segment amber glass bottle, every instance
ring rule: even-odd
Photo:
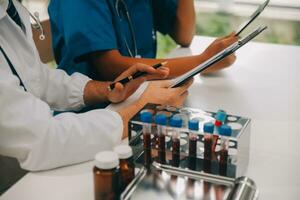
[[[114,150],[118,155],[120,163],[120,183],[121,191],[125,191],[124,190],[134,178],[135,176],[135,166],[133,160],[133,154],[132,149],[130,146],[126,145],[120,145],[116,147],[115,146]]]
[[[94,182],[95,200],[115,200],[119,199],[120,192],[119,191],[120,184],[119,161],[117,154],[115,152],[107,151],[106,151],[98,153],[95,157],[96,165],[93,170],[94,174]]]

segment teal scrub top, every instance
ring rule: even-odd
[[[116,49],[124,56],[131,56],[126,47],[125,40],[132,51],[134,51],[134,47],[128,19],[125,14],[123,7],[118,8],[120,15],[117,14],[116,4],[116,0],[51,0],[48,10],[50,17],[52,33],[52,39],[55,57],[60,69],[64,70],[69,74],[76,72],[82,73],[93,79],[99,80],[96,70],[91,67],[88,62],[84,59],[84,55],[97,51],[104,51]],[[177,0],[124,0],[128,10],[136,39],[138,55],[145,58],[154,58],[156,55],[156,32],[158,31],[164,34],[170,33],[173,27],[176,18],[177,4]]]

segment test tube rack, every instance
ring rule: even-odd
[[[161,113],[165,114],[169,118],[175,115],[180,115],[183,120],[183,125],[180,131],[180,168],[188,168],[197,171],[202,171],[213,174],[232,178],[236,178],[244,175],[247,169],[249,159],[249,155],[251,120],[244,117],[232,115],[228,115],[224,123],[232,127],[232,134],[230,138],[229,149],[229,158],[227,163],[226,172],[221,174],[220,173],[218,158],[217,153],[216,154],[216,158],[208,162],[203,158],[204,154],[203,131],[203,124],[207,122],[214,122],[215,112],[205,111],[198,109],[185,107],[181,108],[177,108],[172,106],[163,106],[155,104],[148,104],[143,108],[129,121],[128,129],[129,139],[129,145],[133,148],[135,163],[143,164],[144,160],[143,153],[143,137],[142,128],[143,124],[140,119],[140,113],[148,111],[154,115]],[[188,156],[188,145],[189,131],[187,126],[189,120],[195,118],[199,119],[199,129],[197,143],[197,158],[191,162],[191,160]],[[156,124],[152,122],[152,147],[152,160],[157,162],[156,130]],[[171,147],[171,135],[166,135],[166,155],[167,165],[171,165],[170,157]],[[216,153],[218,152],[219,145],[216,145]],[[192,162],[193,167],[190,166]]]

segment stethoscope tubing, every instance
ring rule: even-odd
[[[134,48],[134,52],[132,52],[128,43],[125,37],[123,39],[125,43],[126,48],[128,52],[131,57],[136,57],[138,56],[137,43],[136,37],[133,24],[126,4],[124,1],[125,0],[116,0],[115,7],[116,12],[119,18],[121,19],[121,15],[119,7],[120,7],[120,3],[122,3],[122,6],[125,12],[127,23],[128,21],[131,36]]]

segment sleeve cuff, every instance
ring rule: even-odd
[[[82,74],[78,73],[75,73],[71,76],[73,77],[77,80],[75,81],[74,82],[74,87],[78,89],[77,90],[73,91],[77,93],[77,95],[75,94],[73,95],[78,97],[78,101],[75,101],[77,105],[73,105],[72,108],[73,106],[76,110],[86,106],[85,102],[84,101],[84,92],[86,85],[91,79],[88,77]]]
[[[94,52],[99,51],[106,51],[114,49],[118,49],[118,48],[115,42],[112,43],[100,41],[93,41],[93,43],[88,42],[84,41],[82,42],[78,41],[80,42],[74,42],[76,43],[72,44],[72,49],[77,49],[76,53],[75,51],[72,57],[74,62],[77,63],[84,61],[83,59],[82,59],[84,55]]]

